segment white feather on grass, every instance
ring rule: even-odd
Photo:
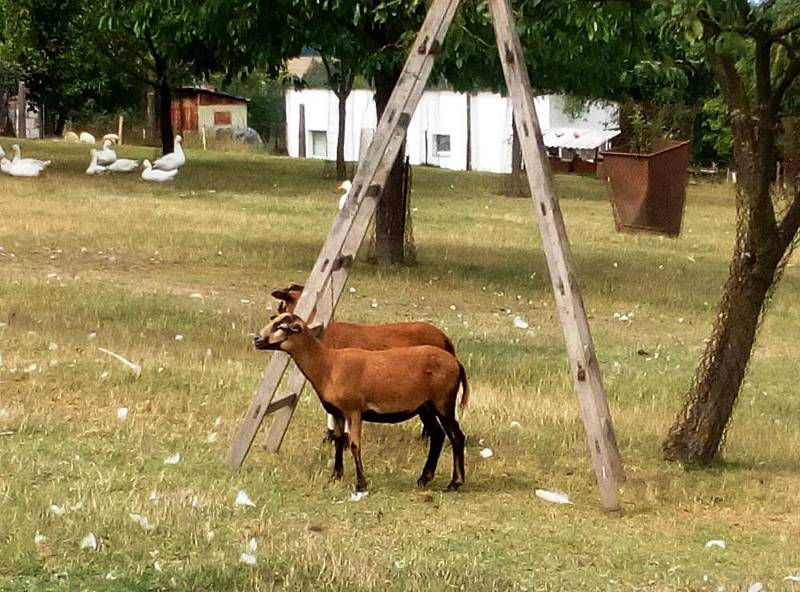
[[[716,548],[725,549],[726,545],[725,541],[720,539],[712,539],[705,543],[705,548]]]
[[[128,368],[135,374],[138,379],[141,373],[141,367],[137,364],[131,362],[117,353],[111,351],[104,348],[98,347],[98,350],[109,355],[113,357],[119,361]]]
[[[351,494],[350,501],[354,502],[358,502],[360,501],[369,495],[370,494],[366,491],[358,491]]]
[[[240,557],[239,562],[247,565],[252,566],[256,565],[256,559],[255,555],[250,554],[246,553],[242,553]]]
[[[179,463],[181,459],[181,456],[179,452],[177,452],[172,455],[171,455],[164,459],[164,464],[175,465]]]
[[[146,516],[138,514],[132,513],[128,516],[136,523],[140,525],[144,530],[152,530],[156,526],[149,522],[149,520]]]
[[[80,543],[80,549],[89,549],[93,551],[97,549],[97,540],[94,534],[91,532],[84,536]]]
[[[544,500],[552,503],[563,504],[573,504],[566,493],[558,491],[552,491],[541,489],[535,490],[535,495],[540,498]]]
[[[47,539],[47,537],[43,535],[39,532],[37,530],[34,537],[34,541],[36,545],[42,545]]]
[[[120,407],[117,411],[117,419],[120,421],[124,421],[127,419],[128,415],[128,408],[126,407]]]
[[[248,551],[253,554],[257,551],[258,545],[258,544],[255,538],[251,538],[248,543]]]
[[[51,504],[49,509],[51,513],[57,516],[60,516],[64,514],[66,510],[63,506],[59,506],[55,504]]]
[[[790,575],[783,578],[784,581],[788,581],[796,583],[800,583],[800,575]]]
[[[256,507],[256,504],[252,501],[248,495],[244,490],[240,490],[237,495],[237,497],[235,501],[235,505],[243,506]]]

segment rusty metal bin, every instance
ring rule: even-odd
[[[683,215],[690,159],[690,141],[663,140],[654,146],[655,150],[648,154],[617,152],[603,152],[605,173],[617,230],[623,232],[650,232],[674,236],[680,235]]]

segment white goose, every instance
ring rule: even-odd
[[[112,141],[107,138],[103,143],[103,148],[97,152],[97,160],[98,164],[103,166],[107,166],[111,164],[118,159],[115,151],[111,149]]]
[[[22,162],[15,162],[11,161],[6,158],[0,158],[0,171],[15,177],[38,177],[43,169],[35,164]]]
[[[110,172],[132,172],[137,169],[139,165],[139,161],[135,160],[122,158],[116,160],[106,167]]]
[[[37,166],[42,169],[45,168],[51,164],[50,160],[45,161],[37,159],[31,158],[21,158],[21,152],[19,144],[13,144],[12,149],[14,153],[14,157],[12,159],[12,163],[22,163],[28,165],[33,165]]]
[[[173,180],[177,174],[177,169],[168,171],[153,169],[149,160],[145,159],[143,162],[143,169],[141,177],[144,181],[161,183]]]
[[[87,175],[96,175],[107,174],[109,171],[107,167],[98,164],[98,153],[96,149],[90,150],[91,160],[86,172]]]
[[[340,196],[339,201],[339,211],[343,208],[349,196],[349,194],[352,188],[352,184],[350,180],[346,180],[340,184],[338,188],[345,192]]]
[[[181,145],[182,139],[182,135],[176,135],[174,141],[174,151],[163,156],[155,161],[152,165],[153,169],[158,169],[164,171],[177,171],[177,169],[184,165],[186,161],[185,154]]]

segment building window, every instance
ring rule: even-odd
[[[318,158],[327,158],[327,135],[326,131],[311,130],[311,156]]]
[[[436,157],[449,156],[451,151],[451,139],[450,135],[438,134],[434,134],[433,138],[434,142],[434,152],[433,156]]]
[[[214,125],[217,126],[231,125],[231,111],[214,111]]]

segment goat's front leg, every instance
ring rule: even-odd
[[[350,431],[350,446],[356,469],[356,492],[363,492],[367,491],[367,482],[364,475],[361,457],[361,434],[362,420],[361,411],[350,413],[348,418]]]
[[[333,438],[335,446],[335,455],[333,472],[331,476],[332,480],[337,481],[341,479],[343,475],[343,453],[345,445],[347,441],[347,435],[345,431],[345,422],[343,417],[338,417],[328,416],[333,419]]]

